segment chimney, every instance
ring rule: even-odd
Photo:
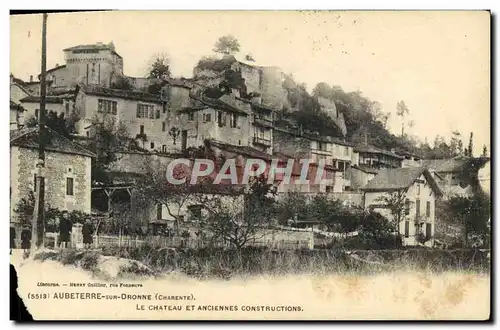
[[[30,75],[30,82],[33,82],[33,75]]]
[[[57,69],[59,66],[59,64],[57,62],[55,66]]]

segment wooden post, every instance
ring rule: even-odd
[[[42,53],[41,60],[40,93],[39,128],[39,137],[38,156],[35,185],[36,189],[34,210],[33,214],[31,231],[32,235],[31,242],[31,256],[34,256],[34,251],[43,246],[45,225],[44,221],[45,189],[45,174],[43,170],[45,166],[45,113],[46,91],[46,40],[47,14],[44,12],[42,23]]]

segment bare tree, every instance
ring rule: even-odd
[[[274,186],[267,183],[267,179],[263,176],[253,179],[248,188],[243,192],[240,190],[228,187],[230,190],[232,198],[207,198],[207,196],[200,195],[203,199],[203,204],[208,213],[206,217],[202,218],[200,225],[201,230],[207,232],[215,239],[219,239],[229,243],[235,248],[240,249],[250,242],[261,239],[271,232],[269,225],[273,224],[274,214],[274,196],[276,192]]]

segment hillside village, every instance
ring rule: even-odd
[[[326,176],[332,180],[331,185],[311,184],[296,187],[275,182],[278,201],[298,192],[310,199],[320,195],[331,201],[339,201],[341,207],[375,211],[395,221],[389,198],[393,196],[403,203],[396,222],[404,245],[441,245],[448,233],[439,206],[456,197],[470,198],[479,190],[478,171],[490,161],[487,155],[473,157],[471,147],[460,147],[457,154],[438,153],[439,146],[417,145],[404,135],[394,136],[384,126],[382,116],[366,110],[355,110],[354,101],[367,105],[367,100],[359,95],[319,85],[311,95],[280,68],[258,64],[250,55],[220,54],[202,59],[194,69],[192,78],[171,78],[167,67],[147,77],[130,77],[123,74],[126,61],[111,42],[74,46],[64,49],[65,63],[47,70],[47,90],[46,105],[50,138],[46,148],[46,203],[54,209],[91,214],[94,219],[119,223],[119,235],[132,236],[132,228],[139,228],[142,234],[193,237],[200,233],[190,225],[203,215],[202,208],[209,200],[188,201],[171,205],[179,199],[162,191],[165,203],[152,192],[138,197],[144,185],[174,159],[209,154],[223,159],[236,158],[239,167],[247,159],[261,159],[268,163],[275,159],[282,161],[307,158],[313,165],[325,160]],[[36,125],[40,106],[40,78],[23,81],[10,75],[11,181],[11,222],[17,226],[24,221],[18,206],[28,201],[36,175],[38,129]],[[283,229],[272,234],[273,241],[308,241],[307,247],[314,247],[314,238],[327,237],[331,232],[319,217],[295,215],[281,223]],[[226,196],[225,192],[207,188],[203,195]],[[158,60],[156,70],[167,65]],[[118,210],[127,209],[125,217]]]

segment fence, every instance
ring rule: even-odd
[[[177,237],[145,236],[146,237],[132,236],[110,236],[100,235],[94,238],[94,246],[98,248],[114,246],[119,246],[127,248],[132,248],[139,247],[146,244],[159,248],[191,248],[196,249],[208,247],[232,247],[229,242],[207,240],[187,238]],[[266,240],[261,239],[257,240],[251,240],[245,245],[250,246],[266,246],[273,249],[311,249],[310,242],[306,240]]]

